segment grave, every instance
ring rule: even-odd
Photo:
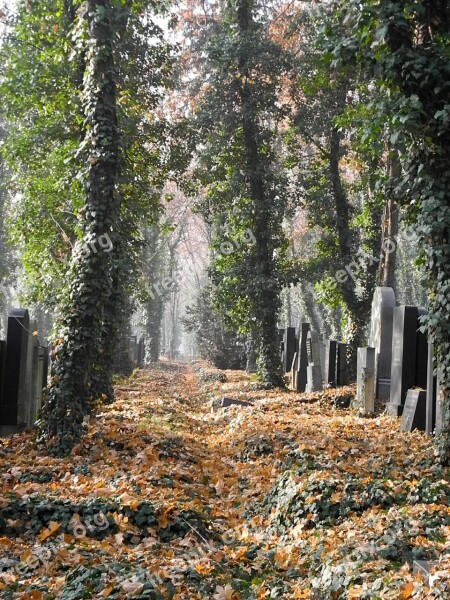
[[[333,340],[327,340],[326,350],[325,369],[325,375],[326,375],[324,383],[332,387],[336,387],[337,381],[337,341]]]
[[[388,414],[395,416],[401,416],[405,402],[407,391],[411,388],[415,387],[416,383],[417,343],[418,311],[416,306],[399,306],[394,308],[392,346],[392,358],[391,381],[390,398],[387,408]]]
[[[295,390],[296,388],[296,380],[298,368],[298,352],[295,352],[292,363],[290,381],[291,379],[291,389]]]
[[[313,331],[309,331],[306,343],[307,343],[307,357],[308,361],[307,372],[307,381],[306,392],[312,392],[323,390],[322,371],[320,361],[320,344],[317,332]]]
[[[422,332],[420,329],[421,325],[421,317],[427,314],[427,310],[418,306],[417,338],[416,336],[416,365],[415,386],[423,389],[427,389],[428,359],[428,341],[427,334]]]
[[[407,391],[406,399],[404,404],[402,417],[400,425],[400,431],[413,431],[414,429],[418,429],[424,431],[426,426],[426,393],[424,390],[416,389],[411,389]]]
[[[300,324],[299,333],[298,346],[297,369],[294,381],[294,388],[296,391],[303,392],[306,390],[307,382],[307,369],[308,365],[307,348],[307,339],[311,324],[304,322]]]
[[[369,337],[368,346],[375,348],[375,390],[376,398],[383,399],[388,399],[390,391],[392,345],[393,314],[395,305],[395,295],[393,289],[389,287],[377,287],[374,294],[372,304],[370,333]]]
[[[348,385],[347,355],[347,344],[345,343],[338,342],[337,347],[337,363],[336,378],[337,386],[343,386]]]
[[[284,346],[283,363],[284,373],[290,372],[292,365],[294,355],[296,351],[296,344],[295,327],[286,327],[284,335]]]
[[[374,412],[375,386],[375,349],[367,347],[365,348],[358,348],[357,359],[357,386],[356,407],[361,415],[370,414]]]
[[[30,321],[28,311],[23,309],[13,309],[8,317],[4,379],[0,406],[0,426],[4,432],[17,430],[25,424],[26,407],[28,402],[27,371],[27,359]]]

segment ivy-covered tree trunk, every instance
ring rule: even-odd
[[[336,222],[336,228],[339,252],[342,268],[356,263],[358,246],[353,238],[354,234],[351,225],[351,209],[346,192],[342,184],[339,164],[341,148],[341,133],[333,126],[330,133],[329,163],[331,184],[335,206]],[[348,345],[348,367],[350,376],[356,378],[357,348],[365,345],[367,324],[370,313],[371,305],[364,299],[359,298],[356,292],[356,283],[349,273],[340,284],[341,292],[345,307],[347,325],[345,338]],[[375,267],[369,267],[364,275],[367,279],[375,277]],[[350,268],[350,273],[354,272]]]
[[[84,79],[82,96],[85,115],[84,137],[81,149],[85,157],[85,167],[82,175],[85,193],[85,204],[80,215],[83,225],[83,239],[76,247],[69,296],[69,305],[65,306],[60,338],[56,342],[53,351],[52,375],[45,414],[44,429],[49,447],[54,453],[67,454],[80,437],[84,415],[88,412],[89,384],[93,365],[104,348],[102,341],[103,328],[108,316],[104,314],[112,291],[112,263],[114,259],[114,244],[111,252],[93,251],[100,237],[107,235],[116,242],[119,201],[116,189],[119,162],[119,140],[116,109],[116,77],[113,50],[115,35],[112,25],[113,9],[110,0],[87,0],[83,8],[87,27],[87,67]]]
[[[273,230],[271,219],[272,204],[269,192],[266,188],[264,174],[265,163],[261,158],[259,146],[260,138],[257,113],[251,87],[249,83],[251,66],[245,42],[249,34],[254,28],[252,13],[253,6],[251,0],[239,0],[237,7],[237,21],[242,41],[239,59],[239,69],[242,82],[239,90],[240,96],[246,167],[250,195],[253,206],[253,234],[256,242],[254,248],[254,287],[258,309],[256,317],[256,327],[258,331],[258,371],[264,383],[268,386],[284,385],[281,369],[278,338],[278,316],[281,305],[280,295],[281,291],[277,276],[277,268],[272,240]]]
[[[379,285],[396,289],[396,270],[399,224],[399,204],[395,194],[395,189],[398,185],[400,177],[400,166],[397,153],[394,152],[389,160],[388,167],[388,172],[390,183],[390,193],[384,207],[382,221],[382,242],[381,246],[382,250],[381,255],[379,275]]]

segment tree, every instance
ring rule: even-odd
[[[350,142],[347,125],[347,113],[354,113],[367,90],[361,87],[350,69],[345,64],[338,68],[331,68],[317,42],[319,27],[328,11],[326,6],[317,15],[310,6],[299,10],[294,21],[297,27],[291,27],[291,37],[295,31],[295,44],[292,49],[294,69],[291,79],[291,94],[294,110],[286,137],[289,150],[287,164],[296,187],[295,209],[299,206],[306,212],[308,224],[308,236],[311,248],[298,257],[299,271],[297,279],[314,284],[317,304],[324,303],[335,311],[342,307],[342,330],[349,349],[348,358],[350,374],[356,375],[357,348],[365,344],[372,296],[376,281],[378,263],[365,257],[379,255],[381,239],[378,229],[381,218],[381,201],[372,184],[371,173],[380,161],[365,153],[356,153]],[[378,144],[378,155],[382,154],[382,145]]]
[[[162,29],[154,23],[151,14],[156,8],[145,0],[77,4],[60,0],[20,5],[10,24],[9,42],[2,48],[6,61],[2,81],[3,112],[11,128],[3,149],[20,197],[15,209],[13,233],[22,250],[22,262],[39,300],[49,299],[52,307],[58,306],[55,329],[59,335],[55,347],[55,370],[43,426],[46,438],[54,438],[56,451],[66,451],[79,435],[83,416],[96,401],[112,399],[111,378],[115,351],[120,333],[126,329],[130,307],[128,300],[137,270],[137,253],[140,247],[139,224],[157,221],[163,177],[164,144],[160,142],[165,120],[155,114],[163,86],[167,83],[170,63]],[[45,275],[45,286],[39,284],[41,270]],[[62,266],[57,269],[44,267],[53,262]]]
[[[282,115],[277,103],[281,77],[289,66],[281,48],[267,39],[263,23],[256,21],[257,6],[250,0],[240,0],[235,4],[226,4],[217,32],[208,48],[208,87],[200,104],[195,125],[204,145],[199,157],[200,167],[197,172],[200,185],[207,188],[207,197],[200,209],[205,218],[215,229],[212,250],[211,278],[215,295],[215,303],[226,322],[244,332],[257,334],[258,371],[266,386],[282,385],[277,328],[281,289],[285,281],[285,259],[287,246],[282,227],[286,189],[283,173],[277,160],[275,125]]]

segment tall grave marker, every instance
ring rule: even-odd
[[[402,415],[407,393],[409,389],[415,386],[416,373],[418,312],[417,307],[413,306],[400,306],[394,308],[392,345],[392,357],[391,380],[390,400],[387,406],[387,413],[394,416],[400,416]]]
[[[393,316],[395,305],[395,294],[392,288],[388,287],[377,287],[374,294],[372,304],[371,323],[368,347],[375,348],[375,389],[376,397],[380,399],[388,399],[390,394],[391,374],[392,342]]]
[[[5,374],[0,407],[0,427],[17,427],[25,424],[22,419],[25,414],[28,399],[27,378],[27,361],[29,330],[30,324],[28,311],[23,309],[13,309],[8,316],[5,367]]]

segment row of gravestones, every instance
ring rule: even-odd
[[[35,421],[42,406],[43,391],[46,386],[49,372],[49,350],[47,346],[41,344],[37,335],[37,322],[30,322],[28,310],[18,308],[11,311],[8,316],[7,333],[6,340],[0,340],[0,434],[7,434],[32,425]],[[143,337],[130,336],[129,349],[132,361],[136,368],[144,365],[145,346]]]
[[[375,290],[372,305],[371,324],[368,347],[358,349],[357,374],[357,405],[361,414],[370,414],[374,412],[375,399],[386,401],[387,414],[402,417],[401,430],[408,431],[419,429],[431,434],[435,430],[438,419],[436,413],[437,384],[433,368],[433,345],[419,328],[421,327],[420,319],[426,312],[424,308],[413,306],[396,306],[395,294],[392,288],[380,287]]]
[[[309,323],[302,322],[298,331],[293,327],[288,327],[284,329],[279,329],[279,334],[281,357],[284,373],[290,374],[290,388],[300,392],[310,392],[322,390],[324,386],[338,387],[348,384],[347,355],[347,344],[333,340],[329,340],[324,344],[319,340],[318,333],[312,330]]]
[[[7,335],[6,340],[0,342],[0,433],[5,434],[14,432],[23,427],[32,425],[42,405],[43,390],[46,386],[49,369],[49,355],[48,348],[40,343],[37,333],[37,326],[35,321],[30,323],[29,312],[23,309],[14,309],[8,314]]]

